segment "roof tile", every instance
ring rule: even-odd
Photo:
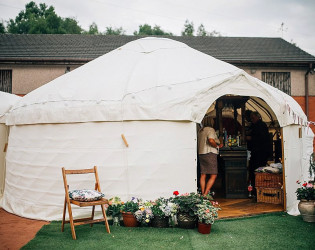
[[[80,59],[92,60],[121,46],[131,41],[141,38],[141,36],[122,36],[100,35],[85,35],[63,34],[0,34],[0,60],[4,61],[10,59],[24,59],[39,58],[44,60],[57,59],[73,60]],[[221,60],[229,62],[287,62],[304,63],[315,62],[315,57],[309,54],[290,43],[280,38],[244,37],[199,37],[177,36],[168,36],[167,38],[173,39],[182,42],[195,49]]]

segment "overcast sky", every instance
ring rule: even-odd
[[[57,14],[63,17],[72,17],[76,18],[82,28],[88,30],[89,25],[94,22],[98,25],[99,31],[105,31],[105,28],[110,26],[116,28],[122,27],[126,31],[126,35],[132,35],[135,30],[138,30],[139,25],[147,23],[152,26],[157,25],[166,31],[171,32],[175,35],[180,35],[186,19],[193,22],[196,30],[200,23],[204,25],[207,31],[217,30],[223,36],[246,37],[281,37],[290,42],[296,43],[300,48],[315,56],[315,0],[236,0],[163,0],[61,0],[39,1],[35,0],[36,4],[45,2],[48,6],[53,5]],[[3,21],[7,21],[10,17],[14,19],[30,0],[0,0],[0,17]],[[281,28],[282,22],[285,25]]]

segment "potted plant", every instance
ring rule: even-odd
[[[204,198],[200,195],[192,192],[193,193],[187,193],[180,195],[173,194],[176,196],[171,200],[178,205],[178,211],[177,218],[178,226],[182,228],[187,228],[191,229],[196,227],[197,218],[195,214],[197,210],[197,204],[200,204]]]
[[[169,225],[169,223],[173,225],[175,224],[173,219],[177,212],[178,207],[177,204],[176,204],[172,202],[168,199],[162,198],[158,198],[153,204],[152,209],[151,207],[152,211],[154,217],[152,221],[152,226],[161,228],[170,226]]]
[[[123,203],[119,197],[113,197],[108,200],[108,205],[107,210],[106,212],[108,216],[112,216],[113,220],[113,225],[115,226],[119,226],[120,224],[121,208],[123,204]]]
[[[136,218],[134,215],[134,214],[139,208],[138,201],[139,200],[134,197],[133,196],[132,200],[125,202],[121,207],[122,214],[123,218],[124,225],[127,227],[136,227],[138,223],[137,222]]]
[[[197,209],[196,214],[198,218],[198,232],[204,234],[209,234],[211,230],[211,226],[214,222],[217,217],[218,219],[218,212],[220,209],[217,202],[212,201],[208,200],[203,200],[201,204],[197,204]]]
[[[140,199],[139,204],[139,208],[134,214],[138,222],[143,226],[148,226],[150,223],[153,217],[153,214],[151,208],[153,206],[151,202],[148,201],[144,202],[143,203]]]
[[[298,205],[298,208],[304,221],[309,222],[315,222],[315,192],[314,185],[311,183],[304,182],[296,191],[298,201],[299,199],[300,201]],[[301,181],[297,181],[298,184],[301,184]]]

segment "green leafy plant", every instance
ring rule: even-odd
[[[124,203],[121,207],[121,211],[124,212],[128,212],[135,213],[139,208],[138,199],[137,199],[133,197],[131,201],[128,201]]]
[[[308,200],[315,200],[315,192],[314,185],[311,183],[304,182],[296,191],[298,201],[303,199]],[[299,181],[296,182],[299,184],[301,184],[301,182]]]
[[[158,216],[159,217],[164,218],[165,216],[162,210],[161,210],[159,205],[156,204],[152,206],[151,209],[154,216]]]
[[[173,216],[177,213],[178,207],[178,205],[172,202],[168,199],[163,198],[161,197],[154,202],[152,207],[151,208],[152,211],[154,216],[158,216],[162,218]]]
[[[197,210],[195,214],[198,218],[198,221],[201,223],[209,224],[213,224],[216,218],[218,218],[218,212],[220,209],[217,202],[215,202],[207,200],[203,200],[201,204],[197,204]]]
[[[197,210],[197,204],[199,204],[203,201],[203,197],[201,195],[191,192],[193,193],[186,193],[181,195],[177,195],[171,200],[178,205],[178,212],[188,213],[191,216],[195,216],[195,214]]]
[[[114,217],[119,217],[121,213],[122,203],[120,198],[118,197],[112,197],[114,198],[110,198],[108,203],[107,212],[106,210],[107,214],[108,215],[112,215]]]

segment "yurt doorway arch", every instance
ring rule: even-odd
[[[211,104],[205,115],[201,126],[206,126],[214,119],[214,128],[221,144],[218,156],[218,175],[212,190],[215,194],[214,197],[219,200],[224,209],[223,216],[238,216],[242,213],[246,214],[282,211],[285,209],[285,198],[283,194],[285,193],[284,178],[282,163],[283,146],[282,139],[282,130],[280,126],[276,115],[266,102],[258,97],[250,96],[224,95]],[[267,168],[262,168],[254,175],[259,179],[256,188],[257,192],[250,191],[249,183],[253,186],[250,180],[250,151],[248,139],[250,135],[251,124],[250,117],[250,112],[258,112],[261,117],[262,122],[267,125],[269,136],[269,151]],[[198,163],[198,179],[200,179],[200,167]],[[273,181],[278,181],[279,183],[272,184]]]

